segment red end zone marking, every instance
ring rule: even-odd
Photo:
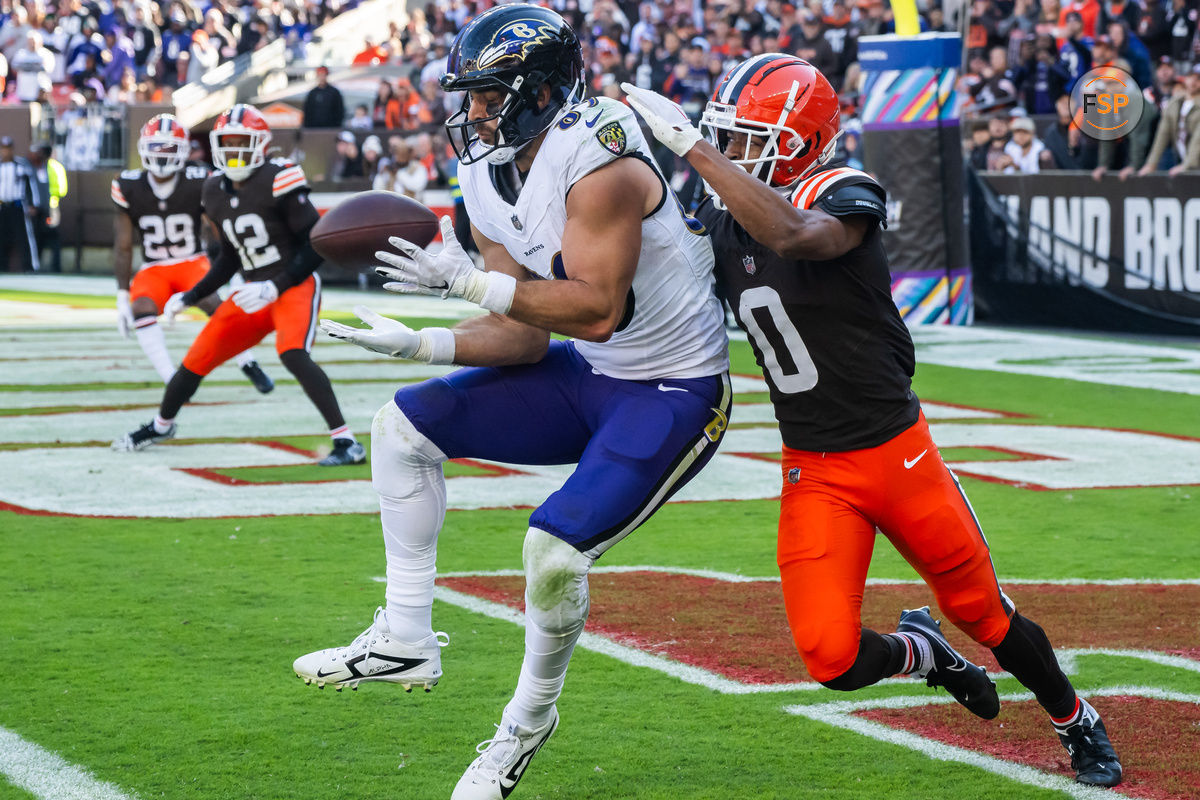
[[[1095,697],[1089,701],[1099,710],[1123,765],[1124,781],[1114,791],[1152,800],[1194,800],[1200,792],[1200,762],[1195,758],[1200,749],[1200,706],[1190,703],[1131,696]],[[1056,774],[1072,775],[1069,757],[1053,733],[1043,711],[1034,700],[1018,703],[1003,703],[1000,716],[992,722],[977,719],[953,704],[859,711],[853,715],[932,740]]]
[[[812,681],[792,643],[778,582],[732,583],[717,579],[646,571],[630,573],[594,573],[589,578],[592,605],[587,629],[622,644],[751,684],[773,684]],[[1023,615],[1041,624],[1057,648],[1102,648],[1148,650],[1200,660],[1200,642],[1196,640],[1194,619],[1200,618],[1200,585],[1072,586],[1035,584],[1012,586],[1008,592]],[[882,632],[894,631],[901,610],[934,604],[932,594],[924,585],[868,586],[863,601],[864,626]],[[441,578],[438,584],[521,610],[523,606],[524,578],[486,576]],[[1000,671],[991,653],[948,624],[944,627],[949,641],[968,659]]]
[[[294,467],[298,468],[314,466],[310,464],[298,464],[294,465],[259,465],[213,468],[171,468],[175,471],[183,472],[193,476],[216,483],[229,486],[257,486],[307,484],[320,484],[362,480],[362,478],[344,478],[332,477],[320,480],[273,480],[267,481],[249,480],[221,473],[215,469],[253,470],[258,469],[277,469],[283,467]],[[472,475],[468,477],[489,478],[512,475],[521,475],[525,473],[495,464],[481,462],[473,459],[453,459],[450,463],[471,467],[484,471],[485,475]],[[279,442],[257,441],[255,443],[281,450],[315,458],[317,453]]]

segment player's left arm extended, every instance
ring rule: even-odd
[[[303,282],[316,271],[322,262],[322,258],[311,245],[309,237],[312,228],[319,219],[319,214],[309,201],[307,191],[294,191],[279,199],[279,207],[290,230],[299,243],[292,260],[284,266],[283,273],[272,279],[280,293]]]
[[[734,218],[752,238],[787,259],[829,260],[840,256],[859,246],[876,222],[866,215],[834,216],[819,209],[800,209],[793,206],[785,197],[732,162],[708,142],[700,140],[688,152],[686,158],[714,190]]]

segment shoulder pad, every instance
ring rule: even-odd
[[[114,203],[120,207],[128,209],[129,205],[120,186],[120,178],[113,178],[111,185],[111,198]]]
[[[120,179],[127,180],[137,180],[141,178],[144,173],[142,169],[131,169],[129,170],[125,170],[120,173]]]
[[[186,179],[197,180],[204,180],[210,175],[210,171],[205,167],[198,165],[189,165],[185,167],[184,176]]]
[[[792,202],[795,207],[803,210],[812,208],[819,198],[831,192],[835,187],[848,182],[872,184],[877,187],[883,192],[882,188],[866,173],[847,167],[841,167],[822,171],[801,181],[792,193]]]
[[[832,216],[850,216],[864,214],[873,218],[885,227],[887,219],[886,197],[882,189],[878,184],[872,183],[843,181],[832,190],[820,196],[814,205]]]
[[[271,162],[283,167],[274,175],[272,190],[273,196],[277,198],[299,189],[308,188],[306,177],[301,167],[283,159]]]
[[[293,162],[287,158],[282,156],[270,158],[269,163],[282,168],[283,167],[294,166]]]

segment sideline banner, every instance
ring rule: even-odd
[[[972,262],[979,308],[991,321],[1022,324],[1068,326],[1087,329],[1200,336],[1200,174],[1155,175],[1121,181],[1113,176],[1097,182],[1086,173],[1048,172],[1032,175],[973,174],[969,175]]]
[[[955,32],[906,37],[891,35],[860,37],[858,59],[866,75],[862,107],[864,165],[889,192],[889,227],[884,237],[893,275],[893,296],[907,323],[970,323],[973,318],[971,275],[966,255],[962,202],[963,186],[958,97],[955,88],[960,60],[961,39]]]

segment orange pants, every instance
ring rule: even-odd
[[[161,313],[167,301],[173,294],[189,290],[206,274],[210,266],[208,257],[204,253],[185,258],[165,260],[147,263],[135,275],[130,286],[130,297],[131,301],[144,297],[150,299]]]
[[[847,671],[856,660],[861,632],[861,605],[877,527],[931,588],[945,617],[982,645],[993,648],[1006,636],[1013,607],[998,585],[986,540],[954,474],[944,465],[922,414],[916,424],[880,446],[855,451],[826,453],[783,449],[783,485],[777,552],[788,619],[795,643],[811,675],[818,681],[832,680]]]
[[[275,302],[252,314],[247,314],[230,300],[222,302],[195,340],[182,362],[182,366],[196,374],[205,376],[226,360],[256,344],[272,331],[276,331],[276,351],[280,354],[293,349],[311,350],[320,306],[320,281],[314,274],[298,285],[283,292]]]

